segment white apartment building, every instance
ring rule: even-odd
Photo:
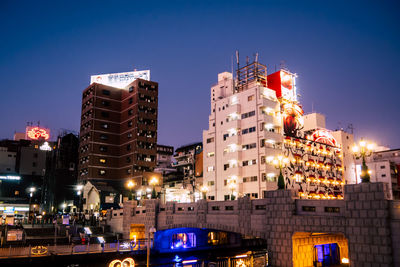
[[[366,164],[370,172],[370,182],[384,182],[388,184],[389,188],[389,199],[400,199],[400,149],[393,149],[391,150],[377,151],[373,152],[371,156],[366,157]],[[361,183],[361,159],[358,159],[355,161],[356,165],[356,171],[357,183]]]
[[[273,166],[260,161],[265,160],[266,156],[274,156],[282,153],[282,121],[280,111],[280,103],[277,98],[275,91],[264,86],[260,79],[266,78],[266,68],[265,75],[254,75],[255,80],[247,79],[246,83],[235,87],[232,73],[226,72],[218,74],[218,83],[211,87],[211,107],[209,119],[209,129],[203,132],[204,159],[203,168],[203,184],[207,186],[207,198],[211,200],[227,200],[233,195],[237,197],[247,195],[254,198],[261,198],[264,191],[277,189],[277,178],[279,171]],[[256,70],[263,67],[256,62]]]

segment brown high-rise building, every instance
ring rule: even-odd
[[[130,178],[146,176],[147,172],[152,172],[156,164],[158,93],[158,83],[149,81],[149,71],[133,72],[93,76],[91,85],[83,91],[80,136],[79,161],[79,181],[95,181],[122,182]],[[145,79],[137,78],[139,72],[141,78],[145,72]]]

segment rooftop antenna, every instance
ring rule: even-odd
[[[312,113],[314,113],[314,103],[312,101]]]
[[[280,65],[280,69],[281,69],[285,70],[286,68],[286,64],[285,60],[281,60]]]
[[[258,62],[258,52],[256,52],[255,57],[255,62]]]
[[[346,132],[347,130],[347,128],[352,135],[354,131],[354,127],[352,123],[350,123],[347,127]]]
[[[235,93],[235,89],[233,75],[234,71],[233,73],[234,69],[233,56],[232,54],[231,59],[231,66],[232,80],[232,92]]]
[[[246,56],[246,65],[249,65],[249,58],[250,57]]]

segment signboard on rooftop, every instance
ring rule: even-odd
[[[150,81],[150,70],[145,70],[141,71],[136,71],[119,73],[103,74],[97,75],[93,75],[92,74],[90,83],[97,83],[101,84],[118,88],[124,88],[132,82],[137,79],[140,79],[138,78]]]

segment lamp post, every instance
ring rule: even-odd
[[[28,216],[30,216],[31,210],[31,205],[33,194],[36,190],[36,188],[32,186],[33,187],[28,188],[29,196],[29,203]],[[33,224],[34,217],[33,213],[32,216],[32,222]],[[34,209],[33,212],[34,214]]]
[[[149,230],[148,233],[148,238],[147,242],[148,240],[147,247],[147,260],[146,267],[149,267],[150,259],[150,253],[151,239],[154,234],[156,231],[155,227],[152,226]]]
[[[277,185],[278,185],[278,189],[285,189],[285,183],[284,178],[282,173],[282,169],[287,166],[287,165],[289,162],[289,158],[282,155],[277,155],[279,156],[269,158],[267,162],[275,166],[275,168],[279,169],[280,173],[279,174]]]
[[[231,193],[231,200],[234,200],[235,199],[234,192],[235,188],[236,190],[236,180],[233,178],[232,178],[228,180],[228,188],[230,189]]]
[[[132,192],[133,186],[134,188],[136,184],[131,180],[126,184],[126,185],[130,191],[130,199],[132,200],[134,199],[133,194],[133,190]]]
[[[356,159],[361,158],[362,158],[361,177],[362,183],[366,183],[370,182],[370,174],[368,168],[366,164],[365,158],[371,156],[373,151],[374,145],[373,143],[368,142],[361,139],[358,145],[354,145],[352,149],[353,150],[353,154]]]
[[[158,184],[158,179],[156,177],[152,177],[149,183],[151,186],[152,184],[153,189],[152,187],[152,193],[151,198],[155,199],[156,198],[157,198],[155,187],[156,184]]]
[[[81,203],[82,195],[82,191],[84,187],[83,185],[77,185],[76,188],[78,197],[79,197],[78,206],[79,210],[79,214],[81,211]]]
[[[202,191],[203,199],[206,199],[206,195],[208,191],[208,187],[205,185],[203,185],[200,189],[201,193]]]

